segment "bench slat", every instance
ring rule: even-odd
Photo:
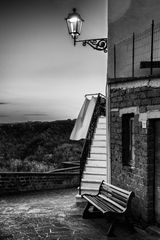
[[[100,194],[99,196],[108,202],[109,202],[113,205],[118,209],[122,211],[123,212],[124,212],[126,208],[122,206],[116,202],[109,198],[105,197],[104,196]]]
[[[103,200],[104,199],[102,199],[98,196],[94,199],[96,200],[95,203],[97,201],[99,206],[103,209],[103,213],[105,213],[109,211],[114,211],[114,209],[110,206],[106,204]],[[96,204],[95,207],[97,206]]]
[[[110,197],[110,199],[119,204],[125,208],[127,204],[127,202],[122,200],[123,199],[117,198],[116,199],[116,195],[111,194],[113,195]]]
[[[90,196],[83,195],[83,197],[96,207],[101,211],[104,213],[108,212],[108,211],[121,213],[125,210],[123,209],[122,209],[118,207],[111,202],[109,201],[105,201],[107,200],[100,197],[102,196],[94,196],[88,195]]]
[[[99,209],[103,214],[107,211],[103,209],[99,204],[99,202],[98,204],[94,195],[94,197],[88,196],[83,195],[84,198],[88,201],[94,206],[98,209]]]
[[[104,191],[105,190],[101,191],[100,190],[100,194],[101,194],[107,197],[112,198],[116,201],[120,203],[122,203],[123,206],[126,206],[128,201],[128,198],[127,198],[123,196],[118,194],[118,192]]]
[[[103,185],[102,185],[100,189],[100,193],[101,192],[105,191],[103,192],[106,193],[113,194],[111,193],[118,195],[116,196],[121,196],[122,200],[123,198],[125,202],[125,199],[127,201],[130,194],[131,193],[127,194],[121,192],[117,192],[119,191],[115,189],[111,189],[110,187]]]
[[[113,212],[117,212],[118,211],[119,212],[120,211],[119,208],[118,208],[110,202],[108,202],[104,199],[100,197],[102,196],[97,196],[100,202],[104,207],[104,208],[108,213],[108,209],[109,210]]]
[[[113,185],[108,183],[104,181],[103,180],[103,184],[104,184],[110,187],[110,188],[118,190],[118,191],[123,193],[127,195],[130,195],[131,193],[131,191],[128,191]]]

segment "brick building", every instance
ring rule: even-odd
[[[133,203],[134,214],[137,220],[142,220],[148,223],[153,222],[160,224],[160,23],[160,2],[156,0],[132,0],[128,1],[122,0],[117,0],[113,1],[109,0],[109,30],[108,37],[109,41],[108,64],[108,85],[110,99],[109,103],[110,123],[110,166],[111,183],[135,192],[136,197]]]

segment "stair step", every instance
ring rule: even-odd
[[[106,148],[106,143],[105,143],[102,145],[101,146],[102,142],[100,142],[99,146],[95,144],[98,144],[96,143],[92,143],[91,148]]]
[[[96,128],[94,135],[95,134],[103,134],[104,135],[105,134],[106,136],[106,128]]]
[[[97,120],[97,126],[106,126],[106,121],[101,121]]]
[[[89,172],[84,172],[83,176],[91,176],[89,175],[100,176],[104,176],[102,177],[106,176],[106,173],[101,173],[103,172],[97,173],[95,175],[95,173],[88,171]],[[99,180],[95,178],[95,179],[93,177],[93,176],[92,177],[94,180],[95,180]]]
[[[106,148],[106,142],[93,142],[91,146],[91,147],[95,147]]]
[[[94,181],[82,180],[81,183],[81,188],[85,188],[92,189],[99,188],[99,187],[101,183],[100,179],[99,181],[95,181],[94,179]]]
[[[81,188],[84,189],[98,189],[100,185],[100,183],[95,184],[91,183],[84,183],[82,182],[81,184]]]
[[[87,188],[81,188],[81,195],[86,194],[94,194],[92,195],[98,194],[99,189],[97,188],[93,189]]]
[[[90,158],[97,159],[99,159],[104,160],[102,159],[106,160],[106,153],[90,153]]]
[[[99,117],[97,123],[106,123],[106,117]]]
[[[106,140],[106,134],[94,134],[93,139],[93,141],[98,140]]]
[[[104,174],[106,174],[106,167],[94,166],[90,166],[86,165],[84,172],[90,172],[95,174],[99,173]]]
[[[106,123],[98,123],[98,121],[95,129],[95,130],[98,129],[106,129]]]
[[[94,139],[93,138],[92,143],[95,142],[104,142],[105,143],[106,142],[106,138],[104,139]]]
[[[92,146],[95,147],[100,147],[98,146],[102,147],[106,147],[106,140],[93,140],[92,142]]]
[[[84,173],[83,176],[82,180],[93,181],[93,180],[96,181],[94,180],[98,181],[97,180],[101,181],[106,179],[106,173],[104,174],[98,174],[88,173]]]
[[[88,160],[86,165],[87,167],[91,167],[93,166],[96,167],[94,166],[100,167],[98,166],[102,167],[106,167],[106,161],[104,160],[101,161],[97,160]]]
[[[100,161],[98,162],[105,161],[106,163],[106,159],[102,159],[98,158],[100,159],[91,158],[87,158],[87,161]]]
[[[85,190],[89,191],[87,190],[97,191],[99,187],[98,185],[97,187],[93,188],[95,187],[89,188],[91,187],[81,187],[81,190]]]
[[[90,153],[93,154],[91,153],[95,154],[93,153],[97,154],[100,153],[98,154],[103,154],[101,153],[106,154],[106,148],[104,147],[97,147],[91,146],[91,150]]]
[[[106,129],[106,123],[97,123],[95,131],[97,129]]]
[[[106,137],[106,131],[104,131],[100,133],[98,133],[95,131],[93,136],[100,136],[98,135],[102,136],[100,135],[104,136],[105,135]]]
[[[82,179],[82,182],[87,183],[97,183],[95,184],[99,183],[99,184],[103,181],[99,180],[95,180],[89,181],[91,180],[86,180]]]

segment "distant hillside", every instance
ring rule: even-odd
[[[4,124],[0,125],[0,171],[49,171],[58,168],[62,167],[62,162],[67,161],[79,161],[80,156],[82,148],[82,142],[69,141],[69,138],[75,122],[74,120],[62,120],[64,121],[42,122],[29,122],[10,124]]]

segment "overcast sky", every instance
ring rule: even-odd
[[[74,48],[72,40],[68,34],[65,19],[74,6],[85,21],[82,30],[81,39],[107,37],[107,0],[18,0],[5,0],[0,5],[0,123],[23,121],[32,121],[36,120],[43,121],[50,121],[62,119],[76,118],[79,112],[86,93],[93,93],[98,92],[105,93],[106,75],[106,54],[95,50],[88,46],[84,47],[79,44]]]

